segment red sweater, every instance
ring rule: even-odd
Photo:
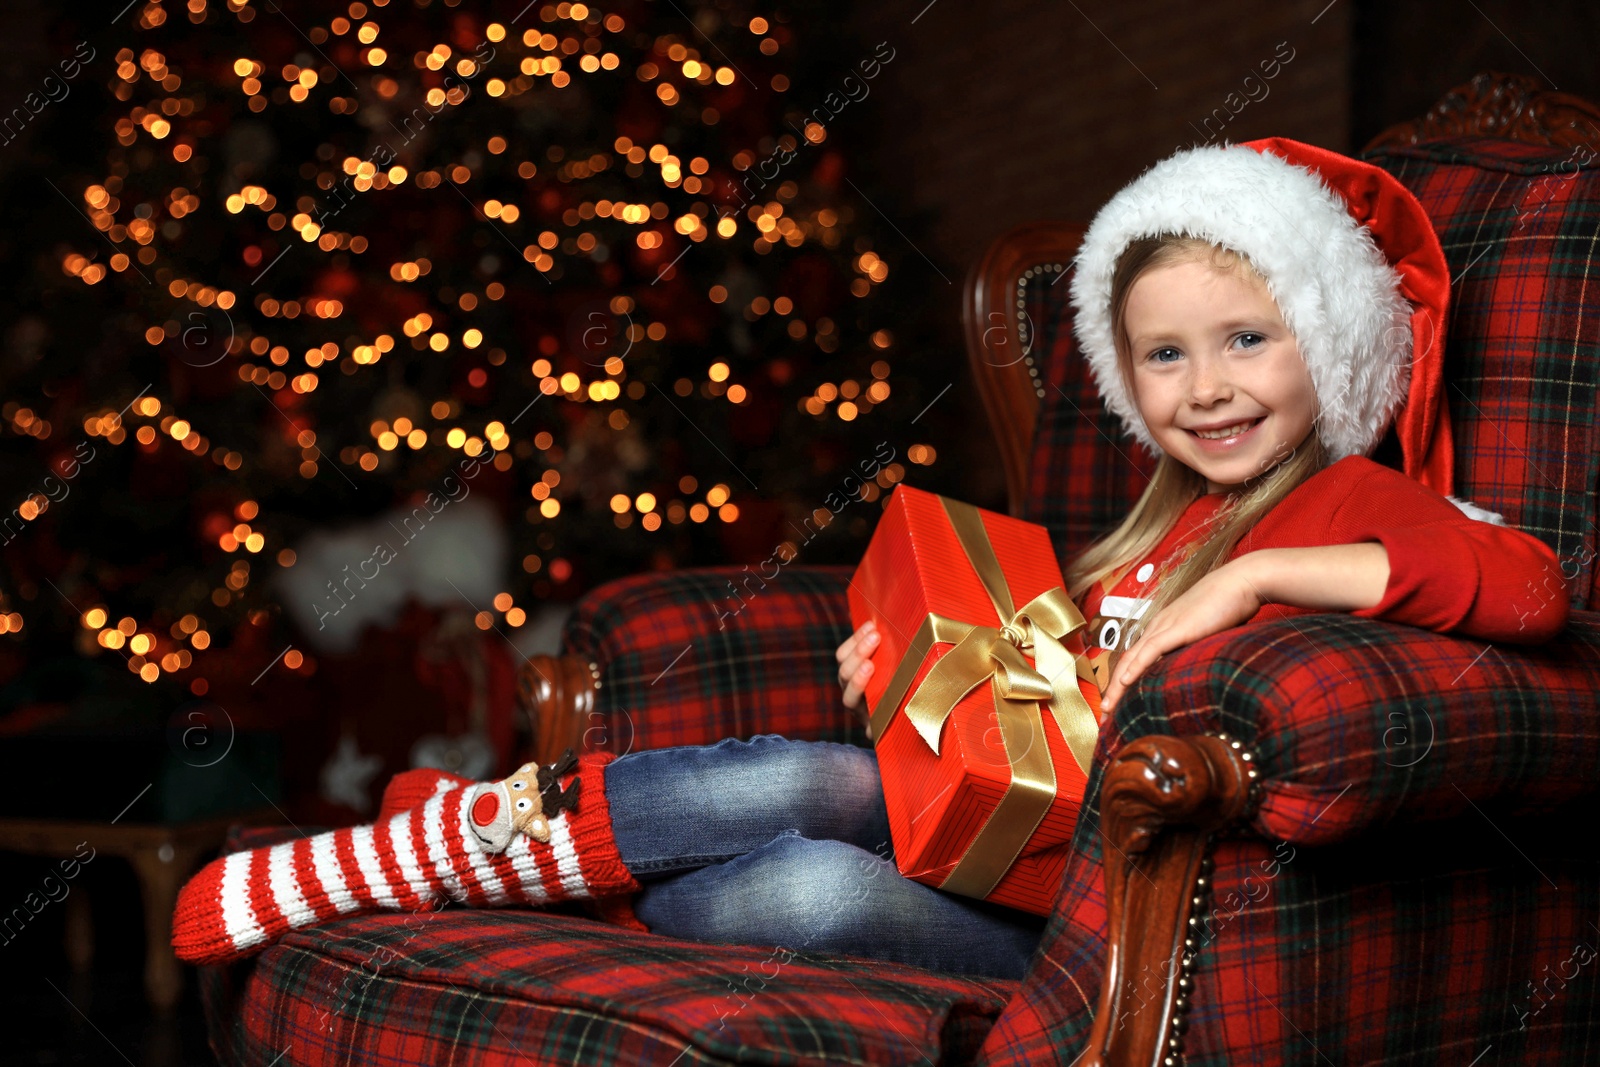
[[[1566,625],[1571,602],[1554,550],[1528,533],[1469,518],[1444,497],[1399,472],[1357,455],[1331,464],[1296,488],[1239,541],[1229,559],[1260,549],[1323,546],[1377,541],[1386,548],[1391,572],[1381,602],[1349,614],[1404,623],[1424,629],[1497,642],[1536,643],[1550,639]],[[1103,664],[1105,651],[1128,644],[1125,619],[1141,616],[1150,594],[1149,579],[1164,560],[1207,531],[1226,493],[1204,494],[1190,505],[1155,550],[1108,592],[1097,582],[1079,606],[1089,623],[1085,641],[1092,661]],[[1296,616],[1325,610],[1268,603],[1250,621]]]

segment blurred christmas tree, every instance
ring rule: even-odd
[[[756,10],[746,2],[497,4],[427,0],[349,4],[139,1],[82,61],[73,145],[57,145],[52,185],[93,226],[56,227],[13,299],[5,350],[1,488],[8,503],[0,619],[31,654],[74,650],[202,695],[231,647],[254,673],[295,636],[276,583],[309,535],[404,506],[436,513],[469,493],[496,505],[507,526],[516,581],[479,610],[479,626],[517,627],[532,606],[644,568],[764,561],[847,562],[859,557],[873,501],[935,451],[900,432],[938,390],[891,376],[908,289],[876,234],[882,220],[848,180],[831,124],[895,55],[887,44],[841,49],[832,13]],[[849,532],[809,539],[848,508]],[[283,663],[304,674],[316,665],[296,650]],[[872,414],[893,392],[893,423]]]

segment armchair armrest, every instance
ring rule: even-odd
[[[1453,818],[1484,802],[1510,814],[1541,810],[1600,791],[1594,768],[1600,765],[1600,612],[1578,611],[1562,634],[1543,646],[1505,646],[1340,614],[1301,616],[1226,631],[1184,649],[1138,684],[1103,729],[1097,759],[1110,759],[1133,739],[1149,735],[1228,732],[1257,754],[1264,793],[1252,823],[1262,835],[1299,844],[1332,844],[1394,820],[1425,821]]]
[[[1022,1064],[1149,1065],[1182,1052],[1192,962],[1204,941],[1196,925],[1210,890],[1212,844],[1231,825],[1297,844],[1331,844],[1390,823],[1482,817],[1468,809],[1480,804],[1506,814],[1536,812],[1600,792],[1593,769],[1600,761],[1600,612],[1578,611],[1558,638],[1543,646],[1497,646],[1344,615],[1301,616],[1227,631],[1171,655],[1129,692],[1101,733],[1067,877],[1031,972],[988,1038],[978,1061],[983,1067],[1018,1067]],[[1276,870],[1275,849],[1260,869]]]
[[[749,568],[713,567],[632,575],[597,587],[579,600],[563,631],[563,656],[534,656],[522,669],[523,692],[534,727],[536,757],[552,759],[565,748],[618,751],[706,743],[726,738],[777,732],[792,738],[867,744],[864,726],[840,701],[835,650],[851,631],[846,592],[852,566],[793,566],[766,580]]]

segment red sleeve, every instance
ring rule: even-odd
[[[1372,463],[1335,511],[1327,544],[1381,542],[1387,551],[1391,571],[1381,602],[1350,614],[1399,622],[1438,632],[1499,642],[1536,643],[1548,640],[1565,627],[1571,605],[1556,553],[1542,541],[1522,531],[1469,518],[1445,498],[1401,473]]]

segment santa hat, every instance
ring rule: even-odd
[[[1307,364],[1321,406],[1320,433],[1333,459],[1370,454],[1393,421],[1408,475],[1448,497],[1453,489],[1451,428],[1443,387],[1444,330],[1450,281],[1447,263],[1430,221],[1416,198],[1389,173],[1371,164],[1288,139],[1270,138],[1237,145],[1188,148],[1158,163],[1117,193],[1096,215],[1075,258],[1071,289],[1076,334],[1105,404],[1149,451],[1159,452],[1118,372],[1110,305],[1111,279],[1117,260],[1132,240],[1166,234],[1196,237],[1245,255],[1262,276]],[[1479,518],[1493,514],[1466,504],[1462,510]]]

